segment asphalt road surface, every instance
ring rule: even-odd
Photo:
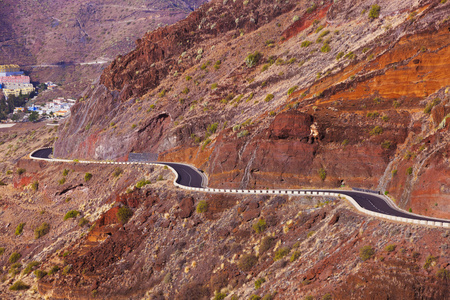
[[[362,207],[368,210],[388,215],[419,220],[432,221],[441,221],[448,222],[448,220],[437,219],[428,217],[411,214],[394,207],[390,205],[384,197],[380,195],[356,191],[338,190],[312,190],[315,191],[330,192],[343,194],[351,197]],[[178,163],[157,162],[156,163],[172,167],[178,174],[177,183],[184,186],[202,188],[203,176],[199,170],[191,166]],[[47,148],[43,149],[39,149],[30,156],[45,159],[51,159],[49,157],[52,153],[52,148]]]

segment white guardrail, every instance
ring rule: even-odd
[[[411,224],[433,226],[437,227],[450,228],[450,222],[421,220],[399,217],[383,214],[368,210],[360,206],[352,197],[336,192],[305,191],[291,190],[255,190],[233,189],[200,188],[181,185],[176,182],[179,175],[172,167],[162,163],[125,162],[90,161],[59,159],[50,159],[33,157],[33,155],[37,150],[30,154],[30,158],[36,160],[50,161],[71,163],[92,164],[104,164],[127,165],[134,165],[138,164],[142,165],[165,166],[173,172],[175,176],[173,183],[176,186],[185,190],[212,193],[223,193],[246,194],[267,194],[271,195],[308,196],[327,196],[346,199],[359,211],[365,214],[375,217],[399,222]]]

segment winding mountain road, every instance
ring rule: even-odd
[[[203,173],[194,167],[186,164],[167,162],[113,162],[91,161],[79,161],[79,163],[125,164],[164,165],[168,166],[176,175],[174,182],[175,185],[189,190],[195,190],[207,192],[220,193],[257,194],[286,194],[290,195],[333,196],[342,196],[348,200],[360,211],[373,216],[402,222],[450,228],[450,220],[438,219],[405,212],[396,207],[394,203],[388,198],[378,194],[358,191],[342,190],[247,190],[225,189],[216,189],[206,188],[207,178]],[[52,148],[46,148],[37,150],[30,154],[30,159],[65,162],[74,162],[71,160],[57,159],[49,158],[52,153]]]

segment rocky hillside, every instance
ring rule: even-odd
[[[22,0],[18,1],[2,0],[0,4],[0,64],[16,63],[25,66],[25,70],[31,72],[32,80],[42,82],[50,80],[63,84],[64,88],[72,92],[85,88],[91,80],[100,75],[101,71],[116,55],[130,52],[135,46],[135,40],[140,37],[146,32],[175,22],[186,17],[189,13],[202,4],[205,0],[144,1],[140,0],[125,1],[115,0],[91,1],[42,1]]]
[[[302,1],[278,2],[238,1],[211,1],[178,23],[147,33],[137,41],[137,48],[126,55],[118,56],[103,73],[99,82],[86,91],[82,100],[74,107],[72,117],[59,132],[60,137],[56,144],[56,155],[63,157],[85,157],[99,159],[116,159],[126,157],[130,151],[159,153],[160,160],[189,162],[206,171],[211,186],[260,188],[283,187],[331,187],[348,186],[378,189],[389,194],[402,208],[433,216],[450,217],[447,146],[448,135],[447,124],[450,80],[446,74],[449,67],[449,3],[438,1]]]
[[[392,223],[361,215],[345,201],[328,197],[301,197],[250,195],[240,196],[187,192],[172,186],[173,175],[164,167],[87,165],[76,163],[51,163],[31,160],[21,154],[27,152],[26,147],[47,146],[56,133],[45,125],[32,128],[17,127],[7,132],[1,131],[1,151],[4,158],[0,189],[0,260],[1,274],[0,293],[4,299],[257,299],[378,299],[444,299],[449,293],[450,276],[449,253],[450,233],[446,230]]]

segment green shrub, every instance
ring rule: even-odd
[[[66,177],[69,173],[69,170],[65,169],[64,169],[62,175],[64,176],[62,177]]]
[[[396,248],[397,246],[393,244],[391,244],[387,246],[386,245],[385,250],[388,252],[393,252]]]
[[[33,191],[37,191],[39,187],[39,183],[38,181],[34,181],[31,185],[31,187]]]
[[[52,275],[59,271],[59,266],[55,265],[49,270],[48,275]]]
[[[35,234],[35,239],[38,239],[43,236],[47,234],[50,230],[50,225],[47,223],[45,222],[40,225],[40,226],[36,228],[34,232]]]
[[[163,98],[166,94],[166,90],[164,89],[157,95],[161,98]]]
[[[438,259],[432,255],[429,255],[426,259],[425,263],[423,267],[425,268],[423,269],[428,269],[432,264],[434,262]]]
[[[4,248],[6,247],[0,247],[0,255],[3,255],[6,249]]]
[[[295,90],[299,87],[297,85],[292,87],[288,90],[287,94],[290,95],[295,92]]]
[[[324,43],[324,45],[322,46],[320,51],[324,53],[330,52],[331,50],[331,48],[328,43]]]
[[[268,94],[265,99],[264,101],[267,102],[271,101],[274,97],[274,95],[272,94]]]
[[[322,297],[322,300],[332,300],[332,295],[328,293],[326,294]]]
[[[220,69],[221,63],[221,61],[220,60],[216,61],[216,63],[214,64],[214,68],[217,70]]]
[[[302,47],[304,48],[309,46],[313,43],[311,41],[306,40],[301,43],[301,47]]]
[[[62,185],[66,182],[66,178],[64,177],[57,182],[61,185]]]
[[[208,144],[210,144],[212,140],[208,138],[208,139],[205,140],[202,146],[202,150],[204,150]]]
[[[429,114],[430,114],[433,107],[437,105],[441,102],[441,99],[439,98],[435,98],[431,103],[427,104],[427,105],[424,110],[424,113]]]
[[[326,30],[322,32],[319,36],[321,38],[322,38],[329,34],[331,32],[328,30]]]
[[[367,245],[360,248],[359,255],[362,260],[365,261],[373,257],[375,253],[374,249],[369,245]]]
[[[264,282],[266,281],[264,277],[263,279],[262,277],[258,279],[255,281],[255,289],[259,289]]]
[[[213,300],[221,300],[226,299],[224,298],[228,295],[225,293],[217,292],[214,296]]]
[[[75,210],[71,210],[67,212],[64,217],[64,221],[65,221],[70,218],[76,218],[80,213],[80,212]]]
[[[22,168],[18,168],[17,170],[17,174],[20,175],[24,174],[26,171],[26,169]]]
[[[218,84],[217,83],[213,83],[211,86],[212,91],[213,90],[217,88],[218,86]]]
[[[22,234],[25,223],[19,223],[15,230],[15,235],[18,236]]]
[[[378,126],[376,126],[370,131],[370,135],[379,135],[383,133],[383,131],[382,127]]]
[[[259,249],[259,253],[261,253],[261,254],[269,250],[273,243],[274,239],[274,238],[270,236],[265,236],[261,241]]]
[[[164,180],[163,175],[160,174],[157,178],[157,181],[163,181]]]
[[[62,275],[66,275],[72,270],[72,266],[70,265],[68,265],[64,267],[63,270]]]
[[[290,258],[290,262],[294,262],[295,261],[300,257],[301,253],[300,251],[294,251]]]
[[[252,68],[252,67],[256,66],[259,61],[261,57],[261,53],[257,51],[256,51],[253,53],[248,55],[246,59],[245,58],[245,62],[248,68]]]
[[[407,176],[408,175],[412,175],[413,171],[413,168],[412,167],[408,167],[406,171]]]
[[[42,278],[47,275],[47,272],[46,271],[38,270],[40,269],[36,270],[35,269],[34,273],[36,277],[38,280]]]
[[[11,264],[15,263],[21,258],[21,254],[17,252],[13,252],[10,256],[8,260]]]
[[[391,171],[392,177],[394,177],[397,173],[398,171],[395,169]]]
[[[381,9],[379,5],[375,4],[373,5],[372,5],[370,10],[369,13],[368,17],[371,19],[373,19],[378,18],[380,13],[380,9]]]
[[[316,30],[315,32],[318,33],[324,28],[324,25],[319,25]]]
[[[83,227],[89,223],[89,221],[85,218],[83,217],[79,220],[78,225],[81,227]]]
[[[190,81],[192,78],[192,77],[188,75],[188,76],[185,77],[186,81]]]
[[[212,123],[214,124],[210,124],[207,129],[207,132],[211,134],[214,134],[216,131],[218,127],[218,123]]]
[[[141,188],[145,186],[146,185],[151,184],[151,181],[149,180],[143,179],[139,181],[138,181],[135,186],[137,187],[135,188]]]
[[[112,174],[114,177],[119,177],[123,172],[124,171],[120,168],[119,167],[115,168],[115,169]]]
[[[236,137],[241,138],[249,135],[249,131],[248,130],[244,130],[240,132],[236,135],[238,136]]]
[[[188,94],[190,91],[188,87],[185,87],[187,88],[183,89],[182,93],[184,94]]]
[[[306,10],[307,13],[311,13],[314,12],[317,7],[317,6],[318,5],[314,4]]]
[[[90,173],[85,173],[85,174],[84,178],[86,183],[88,181],[92,178],[92,174]]]
[[[23,265],[19,263],[15,263],[11,265],[11,267],[8,272],[13,277],[20,273],[20,269],[22,266]]]
[[[327,173],[325,169],[323,168],[322,168],[318,170],[319,177],[320,177],[323,182],[326,179]]]
[[[285,248],[281,248],[276,251],[274,256],[274,260],[276,261],[281,259],[287,255],[289,254],[290,250],[290,248],[284,247]]]
[[[258,234],[263,232],[266,228],[266,221],[262,218],[260,218],[257,222],[252,225],[253,230]]]
[[[20,281],[16,281],[13,285],[9,287],[9,290],[16,291],[22,290],[26,290],[30,288],[31,287],[23,282],[24,281],[18,280]]]
[[[240,257],[238,264],[239,269],[245,272],[249,272],[258,261],[258,259],[255,255],[251,254],[245,254]]]
[[[249,300],[259,300],[262,298],[258,295],[256,295],[254,294],[250,296]]]
[[[206,201],[202,200],[203,201],[200,201],[197,205],[196,209],[197,213],[203,213],[207,212],[208,208],[208,203]]]
[[[391,142],[388,140],[384,140],[386,141],[383,141],[381,145],[382,147],[383,148],[387,150],[388,149],[391,147]]]
[[[130,208],[126,206],[123,206],[119,208],[116,215],[117,215],[118,220],[123,224],[127,223],[130,218],[132,217],[133,213],[133,212]]]
[[[352,51],[348,53],[345,55],[345,58],[352,59],[356,58],[356,56]]]
[[[26,275],[27,275],[36,267],[40,265],[40,262],[36,261],[33,261],[29,263],[28,264],[24,270],[23,269],[23,274]]]

